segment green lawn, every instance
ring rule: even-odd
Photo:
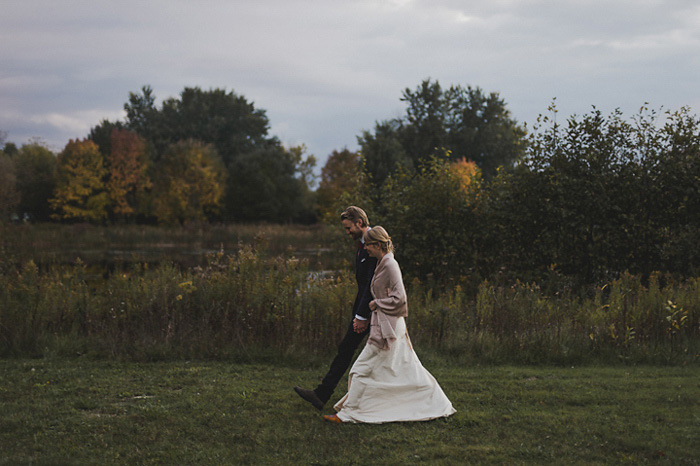
[[[423,364],[435,375],[458,411],[452,418],[428,422],[375,425],[336,425],[324,422],[319,413],[299,399],[291,389],[297,384],[312,388],[324,372],[325,366],[305,367],[236,364],[223,362],[186,362],[132,363],[76,359],[0,360],[0,465],[116,464],[263,464],[393,465],[414,464],[700,464],[700,367],[461,367],[445,364],[436,358],[426,357]],[[341,388],[333,399],[339,398],[345,390]]]

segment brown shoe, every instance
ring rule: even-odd
[[[307,390],[302,388],[298,386],[294,386],[294,390],[301,398],[310,403],[317,409],[321,411],[325,403],[319,398],[313,390]]]
[[[323,418],[325,420],[334,423],[338,424],[342,424],[344,422],[335,414],[331,415],[324,415]]]

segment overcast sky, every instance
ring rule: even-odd
[[[242,95],[268,114],[271,130],[286,146],[304,144],[322,165],[333,149],[357,149],[357,136],[380,121],[403,115],[405,108],[399,97],[405,88],[415,89],[427,77],[444,85],[478,86],[487,92],[498,92],[517,121],[531,125],[556,97],[559,119],[589,113],[593,105],[607,114],[619,107],[630,118],[647,101],[654,109],[675,110],[688,105],[694,114],[700,113],[700,3],[696,0],[331,0],[117,0],[0,0],[0,130],[17,146],[37,137],[59,152],[70,139],[84,138],[102,119],[121,120],[128,95],[150,84],[159,103],[165,98],[178,96],[185,87],[219,88]]]

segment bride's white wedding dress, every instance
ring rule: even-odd
[[[334,407],[340,420],[353,423],[379,423],[409,421],[421,421],[450,416],[455,410],[434,377],[424,368],[413,349],[407,334],[405,319],[400,316],[396,322],[395,334],[397,338],[392,343],[390,349],[381,349],[372,343],[366,345],[351,369],[349,375],[348,392]]]

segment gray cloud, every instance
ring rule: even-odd
[[[202,0],[93,2],[52,0],[4,0],[0,26],[0,130],[7,132],[10,140],[20,144],[32,137],[42,138],[59,151],[69,139],[84,137],[101,119],[119,119],[129,92],[138,92],[143,85],[151,85],[159,99],[175,96],[186,86],[234,90],[267,111],[272,133],[288,144],[304,143],[322,162],[333,149],[356,148],[356,136],[379,120],[393,118],[404,111],[399,98],[404,87],[413,88],[428,77],[450,84],[472,85],[500,93],[518,121],[532,123],[555,96],[562,115],[587,113],[593,105],[607,112],[619,107],[629,116],[644,103],[674,109],[684,105],[700,107],[694,80],[700,70],[700,7],[694,1],[458,0],[375,0],[353,1],[280,0],[244,1]]]

